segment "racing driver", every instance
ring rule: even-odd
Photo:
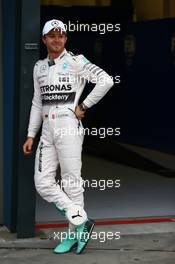
[[[30,115],[27,139],[23,146],[23,151],[25,155],[31,155],[34,139],[42,123],[42,132],[36,153],[35,164],[35,173],[34,177],[36,189],[43,199],[54,204],[59,211],[65,216],[69,223],[69,230],[73,234],[66,237],[54,250],[55,253],[61,253],[70,252],[72,248],[76,247],[76,253],[80,254],[85,248],[92,232],[94,225],[94,221],[88,218],[87,214],[84,209],[83,185],[83,181],[81,177],[81,156],[83,139],[84,135],[81,120],[84,116],[87,110],[99,101],[108,91],[113,86],[113,82],[110,76],[103,70],[89,61],[82,55],[75,55],[65,49],[67,38],[66,27],[62,21],[54,19],[45,23],[42,33],[42,40],[47,49],[48,55],[44,60],[40,60],[36,62],[33,72],[34,88],[34,93]],[[87,81],[96,83],[93,89],[80,105],[79,100]],[[62,189],[55,178],[58,165],[60,166],[61,172],[61,179],[64,183]],[[70,133],[73,129],[77,133]]]

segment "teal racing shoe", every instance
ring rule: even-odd
[[[81,254],[87,245],[89,241],[90,237],[91,239],[91,234],[95,225],[95,223],[92,219],[88,219],[87,221],[76,228],[77,233],[77,237],[78,243],[76,252],[77,254]]]
[[[56,247],[53,251],[54,253],[58,254],[62,254],[70,252],[72,249],[77,247],[78,242],[76,238],[76,233],[74,233],[74,236],[70,236],[72,235],[68,232],[67,233],[67,237],[57,246]]]

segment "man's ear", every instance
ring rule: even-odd
[[[43,43],[46,44],[46,40],[44,35],[42,38]]]
[[[67,41],[67,34],[65,37],[65,45]]]

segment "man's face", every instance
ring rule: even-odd
[[[61,30],[52,30],[47,34],[42,38],[42,39],[47,48],[49,54],[50,53],[61,53],[64,49],[67,38],[66,34],[65,33],[60,31]]]

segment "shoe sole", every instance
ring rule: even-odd
[[[95,221],[92,226],[89,234],[89,238],[86,243],[81,250],[82,251],[75,253],[77,254],[81,254],[83,252],[87,245],[90,239],[90,237],[95,225]]]

